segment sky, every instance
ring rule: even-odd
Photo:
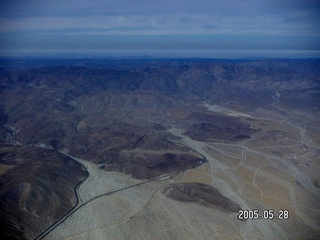
[[[256,53],[267,52],[275,54],[296,53],[309,53],[320,57],[320,0],[204,0],[73,0],[0,0],[0,55],[21,54],[77,54],[134,55],[174,55],[197,56],[221,55],[229,53]]]

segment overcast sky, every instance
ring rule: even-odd
[[[195,50],[207,51],[218,50],[309,50],[320,50],[320,0],[314,0],[204,0],[81,0],[0,0],[0,51],[29,52],[43,52],[48,51],[60,53],[75,52],[100,52],[133,51],[144,54],[151,50],[161,50],[166,51],[183,50],[191,52]]]

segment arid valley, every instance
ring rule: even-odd
[[[1,135],[0,156],[0,217],[1,239],[68,239],[72,240],[107,239],[320,239],[320,233],[320,78],[320,60],[244,60],[148,59],[30,60],[0,60],[0,131]]]

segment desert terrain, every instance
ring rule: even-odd
[[[316,60],[253,60],[249,61],[187,60],[110,60],[85,60],[42,62],[1,62],[1,106],[0,191],[1,235],[8,239],[239,239],[318,239],[320,235],[320,162],[318,156],[320,152],[320,84],[320,63]],[[239,219],[241,210],[258,210],[259,216]],[[273,216],[265,214],[268,210],[273,212]]]

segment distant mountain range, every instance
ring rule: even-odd
[[[142,58],[144,59],[34,60],[0,60],[0,126],[1,139],[0,218],[3,237],[14,239],[32,238],[70,209],[75,202],[74,187],[87,176],[81,165],[61,153],[65,151],[74,156],[94,162],[107,171],[117,171],[129,174],[138,179],[151,179],[165,173],[171,173],[196,167],[204,161],[200,155],[187,147],[176,143],[176,137],[166,130],[177,126],[185,130],[184,134],[194,139],[208,141],[234,142],[251,137],[253,133],[258,131],[234,116],[209,113],[204,104],[219,104],[248,112],[260,106],[270,106],[276,102],[287,109],[300,109],[311,112],[319,112],[320,92],[320,60],[260,60],[242,61],[238,60],[180,59],[164,59]]]

